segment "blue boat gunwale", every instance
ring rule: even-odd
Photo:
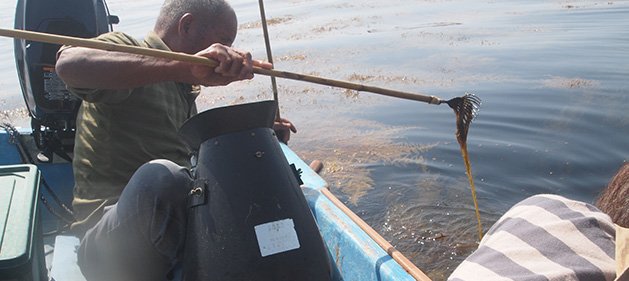
[[[333,280],[417,280],[395,260],[346,214],[327,197],[322,191],[329,188],[327,182],[313,170],[292,150],[286,144],[280,144],[288,162],[295,165],[297,169],[301,169],[301,176],[303,183],[301,187],[327,247],[333,268]],[[61,192],[66,196],[71,195],[71,190],[60,190],[56,186],[61,185],[66,189],[73,186],[71,163],[56,163],[54,164],[37,164],[42,176],[51,186],[55,192]],[[18,150],[7,132],[1,131],[0,136],[0,152],[2,156],[0,160],[0,165],[21,164],[22,160]],[[54,269],[62,276],[76,276],[78,269],[76,262],[76,257],[55,257],[47,258],[48,268],[54,263],[59,267],[59,262],[54,259],[64,260],[68,264],[66,269]],[[72,245],[78,243],[78,239],[69,241],[66,237],[60,236],[64,245]],[[55,241],[47,243],[53,254],[60,254],[54,251]],[[64,279],[53,278],[58,281],[80,281],[81,278]],[[23,129],[19,132],[23,137],[30,134]],[[73,251],[63,251],[67,253],[73,254]],[[431,280],[426,278],[420,280]]]
[[[286,145],[282,144],[282,148],[289,163],[294,163],[297,168],[302,170],[302,189],[316,220],[329,252],[341,275],[356,276],[361,277],[355,280],[416,280],[396,261],[346,214],[321,191],[328,188],[327,182],[314,171]],[[368,272],[373,274],[364,274]]]

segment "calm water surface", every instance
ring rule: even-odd
[[[483,99],[482,111],[470,127],[468,145],[481,213],[484,232],[513,204],[533,194],[553,193],[592,203],[614,173],[627,159],[629,72],[629,1],[356,1],[266,0],[266,7],[276,68],[436,96],[447,99],[471,92]],[[332,191],[432,278],[442,281],[475,247],[478,239],[472,199],[455,133],[454,113],[445,105],[438,106],[286,80],[279,80],[281,114],[295,122],[299,130],[289,144],[305,161],[320,160],[326,165],[322,175],[329,183]],[[15,71],[11,39],[1,38],[0,44],[0,103],[3,119],[25,127],[28,123]],[[201,109],[224,105],[272,98],[268,77],[257,77],[253,80],[215,89],[205,89],[198,102]],[[152,26],[162,0],[108,0],[111,12],[120,16],[121,22],[115,29],[142,38]],[[240,30],[234,47],[252,51],[254,58],[265,59],[257,1],[231,1],[239,17]],[[0,27],[12,27],[15,0],[0,2]]]

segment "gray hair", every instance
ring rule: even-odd
[[[155,28],[156,30],[160,29],[164,30],[174,25],[176,25],[180,18],[186,13],[191,13],[197,16],[197,18],[205,22],[204,26],[209,27],[215,22],[212,22],[224,13],[229,12],[234,13],[233,8],[224,0],[165,0],[156,23]]]

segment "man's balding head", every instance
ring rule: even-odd
[[[208,46],[212,43],[219,43],[230,46],[233,42],[235,38],[237,29],[237,21],[235,13],[232,7],[225,0],[166,0],[162,7],[154,28],[155,32],[172,48],[176,48],[180,44],[173,42],[172,36],[179,35],[183,32],[187,31],[189,24],[194,23],[194,28],[192,36],[188,36],[188,40],[187,44],[194,47],[176,51],[192,52],[197,51]]]

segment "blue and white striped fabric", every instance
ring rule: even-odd
[[[454,281],[475,280],[584,280],[592,281],[601,280],[612,281],[616,275],[615,250],[615,226],[609,217],[593,206],[585,203],[571,200],[555,195],[536,195],[525,200],[512,207],[488,232],[481,241],[479,248],[457,267],[448,280]]]

